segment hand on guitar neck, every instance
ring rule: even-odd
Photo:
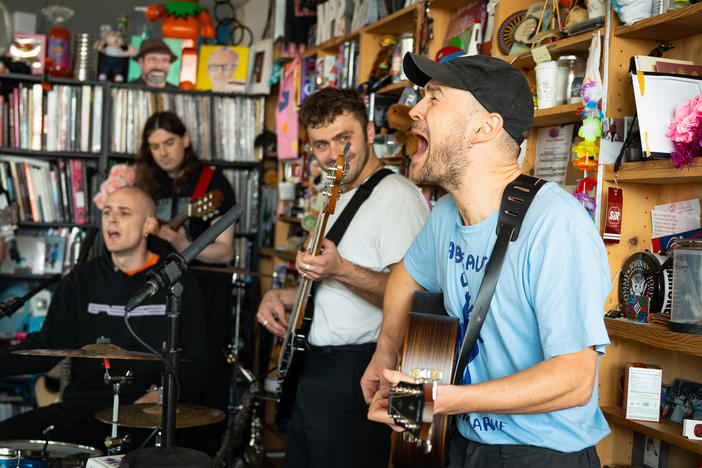
[[[219,209],[222,203],[223,195],[220,190],[214,190],[207,193],[202,197],[190,202],[186,208],[180,212],[171,220],[168,223],[160,221],[154,233],[165,240],[172,244],[176,250],[181,251],[185,249],[189,244],[183,224],[188,218],[199,218],[205,221],[211,220],[219,214]]]

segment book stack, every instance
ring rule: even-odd
[[[20,83],[6,94],[0,96],[0,147],[37,151],[71,152],[96,153],[100,151],[103,97],[103,88],[99,86],[85,85],[80,86],[56,84],[49,90],[44,90],[40,83],[29,84]]]
[[[85,162],[80,159],[72,159],[53,161],[43,161],[32,158],[2,155],[0,159],[0,183],[10,199],[18,205],[20,221],[42,223],[65,223],[86,224],[88,219],[88,190]]]
[[[142,130],[147,120],[154,112],[171,111],[180,117],[188,130],[193,148],[200,159],[207,160],[234,161],[254,161],[258,160],[253,148],[253,138],[262,130],[263,99],[258,97],[156,92],[150,90],[124,87],[116,87],[111,89],[112,107],[112,138],[110,150],[114,153],[137,154],[141,144]]]

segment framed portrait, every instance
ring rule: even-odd
[[[246,93],[253,94],[269,94],[270,90],[269,80],[272,68],[272,62],[273,42],[271,38],[258,41],[251,46],[251,57],[249,69],[248,88]]]
[[[245,93],[249,56],[249,48],[241,46],[215,45],[202,45],[199,50],[197,80],[196,89],[205,91],[210,90],[214,92],[229,93]]]
[[[175,86],[178,87],[180,83],[181,57],[182,53],[182,39],[167,38],[163,38],[163,40],[175,56],[177,56],[177,60],[171,63],[166,78],[166,82]],[[142,71],[136,58],[137,57],[131,57],[129,61],[128,73],[127,78],[128,83],[141,77]],[[139,49],[142,41],[147,38],[141,36],[131,36],[131,45]]]

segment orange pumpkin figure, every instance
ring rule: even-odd
[[[149,5],[145,15],[148,20],[154,22],[162,19],[162,35],[166,38],[176,38],[182,40],[181,68],[180,77],[180,89],[195,89],[197,69],[197,44],[199,37],[210,38],[214,37],[215,31],[211,16],[204,8],[198,5],[198,0],[170,0],[161,5]]]

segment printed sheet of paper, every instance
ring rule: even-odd
[[[571,158],[571,147],[573,139],[574,124],[569,124],[558,127],[547,127],[539,128],[537,132],[536,157],[534,171],[534,177],[542,178],[547,180],[556,182],[560,185],[565,185],[567,168]]]
[[[699,199],[692,199],[683,201],[655,206],[651,211],[652,221],[652,237],[660,237],[692,230],[700,227],[700,204]]]

